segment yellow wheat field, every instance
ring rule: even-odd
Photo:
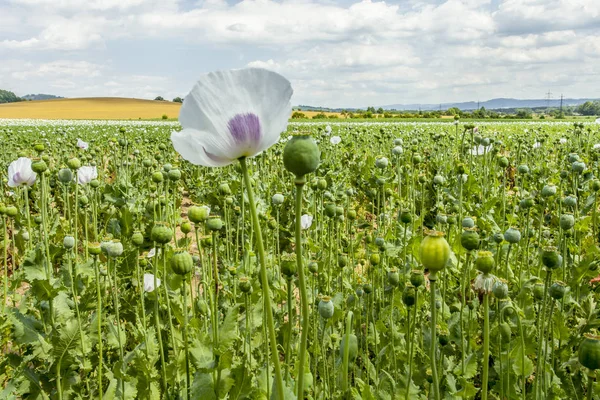
[[[177,118],[182,104],[163,101],[121,98],[79,98],[75,99],[59,99],[0,104],[0,118],[23,119],[160,119],[164,114],[171,118]]]

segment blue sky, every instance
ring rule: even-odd
[[[340,107],[358,107],[404,103],[434,103],[488,99],[496,97],[543,98],[549,90],[555,99],[562,93],[569,97],[600,97],[600,0],[415,0],[394,1],[324,0],[246,0],[241,2],[214,0],[0,0],[0,88],[12,90],[18,94],[47,93],[71,97],[110,96],[150,98],[160,95],[167,98],[186,95],[199,75],[212,70],[256,66],[276,70],[291,80],[295,91],[292,103]]]

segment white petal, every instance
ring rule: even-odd
[[[193,164],[211,167],[225,166],[235,161],[235,159],[225,158],[214,153],[214,146],[208,145],[206,138],[214,134],[204,131],[199,131],[192,129],[185,129],[179,132],[173,131],[171,135],[171,140],[176,151],[185,159]],[[212,159],[207,152],[213,155]]]
[[[278,139],[280,134],[285,131],[291,110],[290,99],[293,91],[288,80],[276,73],[261,69],[244,69],[211,73],[201,77],[185,100],[181,109],[179,119],[184,130],[191,129],[197,132],[202,132],[200,139],[187,136],[172,135],[172,140],[186,138],[185,142],[199,141],[206,151],[214,155],[234,160],[242,156],[253,156],[273,145]],[[259,142],[248,141],[241,144],[236,142],[230,132],[228,125],[230,120],[236,115],[254,113],[260,121],[261,137]],[[195,159],[197,164],[213,166],[226,165],[222,162],[213,160],[206,162],[205,154],[193,157],[188,152],[183,157],[189,160]],[[175,149],[179,151],[184,143],[180,142]]]

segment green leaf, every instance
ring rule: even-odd
[[[516,347],[511,352],[511,358],[513,371],[519,376],[526,377],[530,376],[533,372],[533,363],[528,357],[524,356],[524,368],[523,366],[522,349],[520,345]]]
[[[217,400],[217,398],[214,389],[213,377],[209,374],[197,372],[194,377],[191,389],[191,397],[195,399],[210,400]]]
[[[220,355],[232,350],[233,343],[238,337],[237,326],[237,322],[239,306],[234,306],[236,307],[231,308],[227,314],[223,323],[219,329],[219,342],[215,350],[215,354]]]

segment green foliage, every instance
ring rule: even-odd
[[[24,100],[17,96],[13,93],[13,92],[5,90],[0,89],[0,104],[2,103],[6,103],[19,102]]]

